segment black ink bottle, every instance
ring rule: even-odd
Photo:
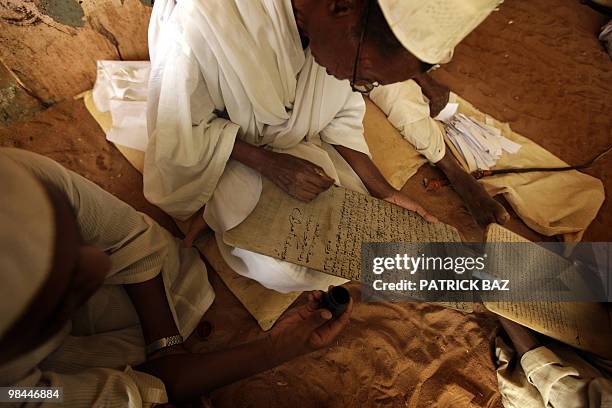
[[[330,289],[325,293],[323,293],[320,303],[322,307],[329,310],[332,314],[333,318],[336,318],[343,314],[349,304],[351,298],[350,293],[346,288],[339,286],[335,286]]]

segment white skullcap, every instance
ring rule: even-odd
[[[53,262],[55,231],[53,207],[42,185],[25,169],[5,155],[0,153],[0,338],[22,315],[49,275]]]
[[[491,13],[504,0],[378,0],[384,15],[394,34],[406,49],[422,61],[432,64],[445,63],[450,61],[455,47]]]

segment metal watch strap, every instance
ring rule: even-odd
[[[184,341],[182,335],[175,335],[173,336],[167,337],[159,339],[151,343],[146,346],[146,354],[149,355],[161,349],[181,344]]]

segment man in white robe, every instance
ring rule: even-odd
[[[224,244],[222,234],[244,220],[253,209],[261,195],[261,177],[267,177],[294,197],[309,201],[334,183],[378,197],[418,212],[431,222],[436,220],[413,200],[390,186],[371,162],[363,134],[364,100],[353,90],[373,82],[388,83],[401,82],[421,73],[431,65],[422,61],[444,60],[457,43],[484,19],[499,2],[494,0],[444,1],[428,8],[416,1],[404,2],[363,0],[344,1],[284,0],[181,0],[157,0],[154,7],[149,30],[151,65],[148,100],[148,145],[145,158],[144,189],[146,198],[178,219],[189,219],[204,206],[203,219],[216,233],[221,252],[229,265],[238,273],[256,279],[265,286],[282,292],[323,288],[339,280],[323,274]],[[451,23],[435,28],[442,33],[431,32],[431,21],[442,18],[427,11],[433,7]],[[420,36],[420,43],[411,40]],[[196,219],[195,226],[204,224]],[[410,33],[416,27],[422,31]]]
[[[188,401],[216,388],[273,367],[296,356],[329,345],[348,322],[352,303],[342,316],[332,319],[330,311],[319,309],[320,292],[310,294],[309,303],[277,323],[274,329],[261,338],[230,349],[203,354],[191,354],[183,347],[182,340],[191,334],[214,299],[214,293],[207,279],[206,267],[195,249],[182,247],[180,242],[146,215],[138,212],[89,181],[47,158],[22,150],[3,148],[0,152],[0,280],[0,387],[63,387],[63,406],[138,407],[163,403]]]

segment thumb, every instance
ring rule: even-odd
[[[433,223],[439,223],[439,221],[436,217],[432,215],[426,210],[422,207],[418,206],[416,210],[417,213],[427,221]]]
[[[332,315],[330,311],[326,309],[320,309],[313,312],[308,318],[305,322],[305,325],[309,332],[315,330],[324,324],[332,318]]]
[[[411,199],[405,206],[404,204],[404,208],[411,210],[417,213],[423,218],[427,221],[433,223],[438,223],[439,221],[436,217],[432,215],[423,207],[415,202],[414,203]]]

